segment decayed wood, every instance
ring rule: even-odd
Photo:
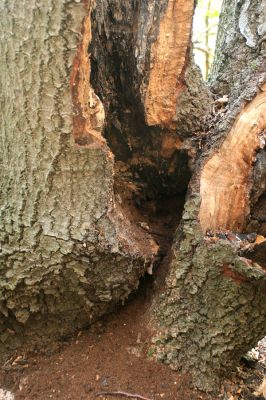
[[[159,125],[165,127],[176,127],[174,122],[178,100],[184,86],[182,79],[182,74],[185,70],[187,57],[191,34],[194,5],[194,0],[169,0],[165,14],[162,19],[157,40],[153,44],[151,50],[151,69],[147,91],[145,97],[145,110],[146,120],[148,125]]]
[[[201,226],[204,231],[208,229],[228,229],[236,231],[240,231],[244,229],[246,222],[246,218],[249,212],[249,193],[251,188],[251,184],[250,180],[252,171],[252,166],[258,149],[264,147],[265,142],[266,112],[266,85],[264,85],[261,92],[242,110],[222,145],[206,163],[203,168],[200,181],[201,206],[199,215]]]

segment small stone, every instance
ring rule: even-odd
[[[142,228],[149,231],[150,229],[149,225],[145,222],[140,221],[139,224]]]
[[[137,336],[137,339],[136,341],[139,345],[141,342],[141,333],[139,332]]]
[[[103,377],[101,380],[101,385],[105,387],[106,386],[108,386],[108,381],[106,377]]]

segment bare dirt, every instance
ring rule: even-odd
[[[152,201],[141,201],[142,214],[132,205],[129,209],[129,216],[140,222],[145,234],[152,235],[159,247],[159,252],[154,264],[154,275],[144,277],[137,292],[132,297],[125,306],[119,308],[111,314],[93,325],[87,330],[81,331],[71,338],[66,337],[43,350],[37,353],[29,349],[17,353],[0,368],[0,400],[46,400],[50,399],[69,400],[117,400],[125,398],[119,395],[105,395],[100,393],[117,391],[140,396],[128,398],[141,398],[149,400],[205,400],[209,399],[236,400],[255,400],[253,393],[262,379],[264,367],[260,371],[252,361],[252,366],[243,364],[229,382],[225,381],[218,398],[193,390],[189,376],[181,376],[165,365],[154,362],[150,345],[149,310],[154,293],[160,291],[171,255],[170,246],[172,237],[183,209],[184,196],[180,196],[177,201],[167,197],[157,204]],[[129,205],[133,202],[131,192],[126,200]],[[266,356],[266,345],[262,352]],[[5,393],[4,389],[11,391]],[[128,194],[124,189],[124,195]]]
[[[258,363],[251,358],[242,363],[231,379],[224,382],[219,396],[207,395],[192,389],[189,376],[181,376],[167,366],[153,361],[150,345],[150,331],[148,327],[147,312],[154,289],[153,277],[146,277],[139,290],[136,297],[132,299],[123,307],[93,325],[87,330],[81,331],[71,338],[65,338],[46,349],[41,353],[35,353],[28,350],[16,354],[0,368],[0,387],[11,392],[0,391],[0,400],[46,400],[50,399],[69,400],[117,400],[125,398],[119,395],[100,395],[101,392],[121,391],[130,394],[136,394],[150,400],[162,399],[167,400],[218,400],[256,400],[264,398],[254,396],[254,392],[262,380],[265,365],[266,349],[265,340],[261,342],[261,346],[253,351],[262,353],[256,356],[264,362],[258,367]]]
[[[151,333],[148,327],[148,312],[154,292],[158,291],[164,279],[165,269],[170,257],[170,247],[175,229],[181,216],[184,202],[184,195],[162,198],[158,203],[138,194],[146,191],[136,186],[135,200],[132,195],[132,190],[128,187],[131,176],[125,176],[125,182],[121,181],[123,198],[128,206],[124,212],[128,212],[128,218],[137,221],[143,231],[143,237],[147,235],[153,238],[159,247],[159,251],[154,262],[154,276],[145,275],[137,292],[132,297],[125,306],[121,306],[110,315],[92,325],[90,329],[78,332],[75,337],[65,338],[45,349],[42,353],[27,349],[16,354],[1,367],[0,374],[0,388],[7,389],[14,395],[15,399],[37,400],[56,399],[64,400],[121,399],[122,396],[100,395],[101,392],[123,391],[129,394],[137,394],[151,400],[162,399],[168,400],[203,399],[211,398],[190,388],[190,380],[188,376],[180,376],[165,365],[156,363],[152,357],[152,350],[150,346],[150,339]],[[0,392],[0,400],[8,400],[7,395]]]
[[[15,399],[39,400],[54,399],[66,400],[121,399],[121,396],[97,395],[102,391],[123,391],[143,396],[153,400],[160,399],[170,400],[201,399],[211,398],[203,394],[191,390],[189,377],[181,377],[166,366],[155,362],[152,358],[149,349],[149,332],[145,315],[149,300],[147,291],[151,290],[151,283],[145,282],[145,290],[140,289],[138,296],[115,313],[106,317],[103,321],[95,323],[89,330],[80,332],[73,338],[58,344],[58,348],[46,349],[45,354],[17,354],[3,366],[0,376],[0,386],[11,391],[15,395]]]

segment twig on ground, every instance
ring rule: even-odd
[[[136,394],[129,393],[122,391],[106,391],[102,392],[98,392],[97,395],[98,396],[109,396],[107,395],[114,396],[120,396],[130,398],[134,398],[142,400],[153,400],[146,397]]]

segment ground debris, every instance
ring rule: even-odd
[[[0,400],[13,400],[15,399],[13,394],[9,391],[4,390],[0,388]]]
[[[114,388],[122,389],[129,394],[139,393],[152,399],[179,400],[209,400],[208,396],[193,390],[190,385],[189,377],[182,376],[165,365],[154,361],[148,354],[150,339],[150,332],[148,328],[147,310],[150,305],[149,293],[152,289],[152,278],[146,275],[140,285],[138,296],[131,298],[126,307],[119,308],[116,313],[111,314],[96,322],[88,329],[78,332],[76,336],[63,342],[52,353],[48,347],[48,352],[37,353],[31,349],[15,355],[0,367],[0,387],[13,393],[15,400],[76,400],[119,399],[124,397],[97,396],[97,392],[110,391]],[[18,368],[22,360],[27,360],[28,368]]]
[[[266,336],[258,343],[257,347],[248,352],[243,358],[241,365],[237,368],[237,372],[233,375],[231,379],[224,382],[222,393],[219,398],[223,400],[265,400],[265,389],[266,358]]]
[[[97,396],[119,396],[129,398],[144,400],[153,400],[146,397],[136,394],[129,393],[122,391],[108,391],[104,392],[101,392],[97,393]]]
[[[264,396],[262,397],[266,398],[266,376],[265,376],[262,383],[261,384],[257,390],[254,394],[256,395],[254,396]]]

